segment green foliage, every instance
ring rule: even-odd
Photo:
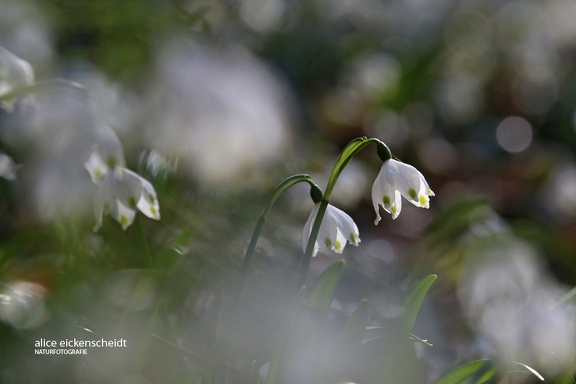
[[[319,311],[322,313],[327,314],[334,295],[335,290],[344,270],[345,262],[343,259],[333,264],[323,272],[321,276],[319,277],[306,302],[306,308],[315,311]]]
[[[433,274],[426,277],[417,284],[410,293],[404,302],[403,307],[404,312],[403,316],[404,318],[404,322],[410,332],[413,327],[421,305],[429,289],[434,282],[437,278],[437,276]]]

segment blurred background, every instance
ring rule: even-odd
[[[274,186],[293,173],[309,173],[323,189],[338,153],[357,136],[377,137],[388,145],[395,157],[420,169],[435,194],[427,211],[406,203],[396,221],[388,215],[375,227],[370,190],[381,164],[374,147],[367,147],[345,168],[331,202],[351,215],[360,229],[361,246],[345,248],[346,268],[332,308],[335,314],[349,314],[363,298],[369,299],[373,326],[397,317],[410,286],[431,272],[439,275],[419,315],[414,332],[434,345],[415,348],[427,383],[463,362],[486,357],[529,364],[554,379],[575,363],[576,348],[575,308],[570,290],[576,283],[576,3],[568,0],[442,0],[438,1],[342,0],[99,0],[0,0],[0,45],[32,65],[37,81],[59,78],[76,82],[88,88],[90,105],[77,95],[49,96],[45,114],[28,119],[23,106],[0,110],[0,383],[56,382],[143,383],[200,382],[189,376],[207,358],[204,348],[226,331],[233,335],[227,347],[232,355],[246,353],[264,364],[289,292],[298,280],[301,229],[312,207],[308,187],[297,185],[280,199],[267,219],[248,278],[246,316],[236,323],[212,327],[236,280],[252,230]],[[105,125],[118,135],[128,167],[152,182],[158,194],[162,218],[158,223],[141,215],[125,232],[108,216],[97,233],[88,197],[92,183],[80,160],[90,147],[75,145],[70,132],[100,132]],[[123,337],[129,341],[127,350],[97,350],[86,358],[34,356],[34,339],[82,337],[87,332],[106,338]],[[321,253],[311,262],[310,283],[339,256]]]

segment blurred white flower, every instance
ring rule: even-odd
[[[178,159],[179,170],[201,181],[201,185],[210,188],[217,186],[219,191],[229,190],[231,186],[238,188],[261,179],[267,169],[282,160],[291,143],[290,118],[291,105],[287,102],[286,91],[282,84],[264,64],[241,47],[218,49],[177,42],[166,46],[158,55],[158,71],[151,81],[145,111],[147,124],[137,134],[147,146]]]
[[[16,172],[19,166],[15,164],[12,158],[4,153],[0,151],[0,177],[4,178],[8,180],[15,180],[16,178],[15,172]]]
[[[156,220],[160,220],[160,210],[155,189],[150,182],[134,172],[125,168],[103,160],[96,150],[90,157],[85,166],[97,186],[94,203],[94,211],[96,219],[95,231],[101,226],[103,214],[109,214],[120,223],[124,230],[132,224],[137,210],[139,210],[148,217]]]
[[[331,205],[328,205],[322,222],[319,231],[312,255],[315,257],[320,247],[326,250],[331,250],[340,254],[343,250],[347,242],[356,246],[360,243],[359,232],[356,225],[350,216],[343,211]],[[307,245],[309,240],[313,224],[318,213],[320,203],[314,205],[314,207],[304,227],[302,238],[302,248],[305,253]]]
[[[45,304],[46,289],[41,285],[33,282],[25,281],[16,281],[4,286],[0,292],[0,321],[10,325],[18,329],[31,329],[36,327],[47,321],[50,316],[49,310]]]
[[[379,214],[379,204],[383,207],[385,211],[392,214],[393,220],[401,213],[401,196],[403,196],[415,206],[425,208],[429,208],[429,196],[434,196],[433,192],[430,188],[423,175],[413,166],[391,159],[383,163],[379,173],[372,187],[372,196],[373,204],[376,214],[375,224],[378,224],[381,218]]]
[[[459,299],[466,314],[478,331],[480,336],[491,342],[501,363],[506,364],[512,361],[520,361],[546,374],[555,375],[563,368],[571,365],[576,355],[576,348],[573,342],[576,336],[575,318],[569,309],[559,304],[566,290],[543,269],[537,253],[530,245],[512,238],[496,237],[482,240],[466,258],[458,291]]]
[[[97,184],[101,181],[108,172],[116,167],[124,167],[124,159],[122,153],[118,151],[118,147],[112,147],[108,145],[96,145],[91,155],[84,165],[94,183]]]
[[[0,49],[0,106],[10,110],[12,110],[14,101],[12,97],[5,100],[1,100],[5,96],[21,88],[31,85],[34,80],[34,73],[32,67],[29,63],[2,47]]]

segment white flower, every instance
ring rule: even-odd
[[[97,222],[94,230],[99,228],[102,222],[102,215],[108,213],[118,221],[124,230],[132,224],[137,210],[139,210],[148,217],[156,220],[160,220],[160,212],[156,194],[152,184],[142,177],[127,168],[117,167],[114,170],[107,173],[97,187],[95,199],[94,210]]]
[[[356,246],[360,243],[359,232],[356,225],[350,216],[341,210],[331,205],[328,205],[320,227],[317,239],[315,243],[312,256],[316,256],[319,248],[329,249],[337,253],[342,253],[347,241]],[[318,202],[314,207],[304,227],[302,239],[302,248],[305,253],[312,228],[320,206]]]
[[[91,155],[84,165],[86,169],[89,173],[93,183],[98,184],[104,177],[107,173],[117,167],[124,167],[124,159],[121,146],[114,135],[109,142],[103,142],[98,145],[96,145]]]
[[[9,94],[19,88],[31,85],[34,80],[34,73],[31,65],[4,48],[0,47],[0,98]],[[11,110],[13,106],[13,99],[1,101],[0,106],[4,106],[9,110]]]
[[[401,195],[417,207],[429,208],[429,196],[434,196],[433,192],[430,188],[423,175],[414,167],[396,160],[391,159],[384,162],[372,188],[372,197],[374,209],[376,213],[375,225],[381,220],[379,213],[379,204],[383,207],[385,211],[392,214],[394,220],[400,214],[402,201],[401,200]]]

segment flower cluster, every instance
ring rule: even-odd
[[[414,167],[393,159],[389,159],[384,162],[372,188],[372,196],[373,204],[376,214],[375,225],[380,221],[379,206],[382,206],[385,211],[391,214],[393,219],[397,218],[401,211],[402,196],[416,206],[423,208],[429,208],[429,197],[434,195],[423,175]],[[328,204],[325,216],[320,227],[312,255],[315,256],[320,248],[341,254],[347,242],[356,246],[360,243],[358,228],[350,216],[338,208]],[[320,205],[318,202],[313,209],[304,227],[302,239],[302,246],[305,253],[313,223],[318,213]]]
[[[96,219],[95,231],[101,226],[103,214],[109,214],[118,221],[124,230],[132,224],[138,210],[148,217],[156,220],[160,220],[160,209],[155,190],[151,183],[139,175],[123,166],[123,158],[115,155],[102,156],[102,150],[95,148],[85,165],[93,181],[97,186],[94,204],[94,211]]]

